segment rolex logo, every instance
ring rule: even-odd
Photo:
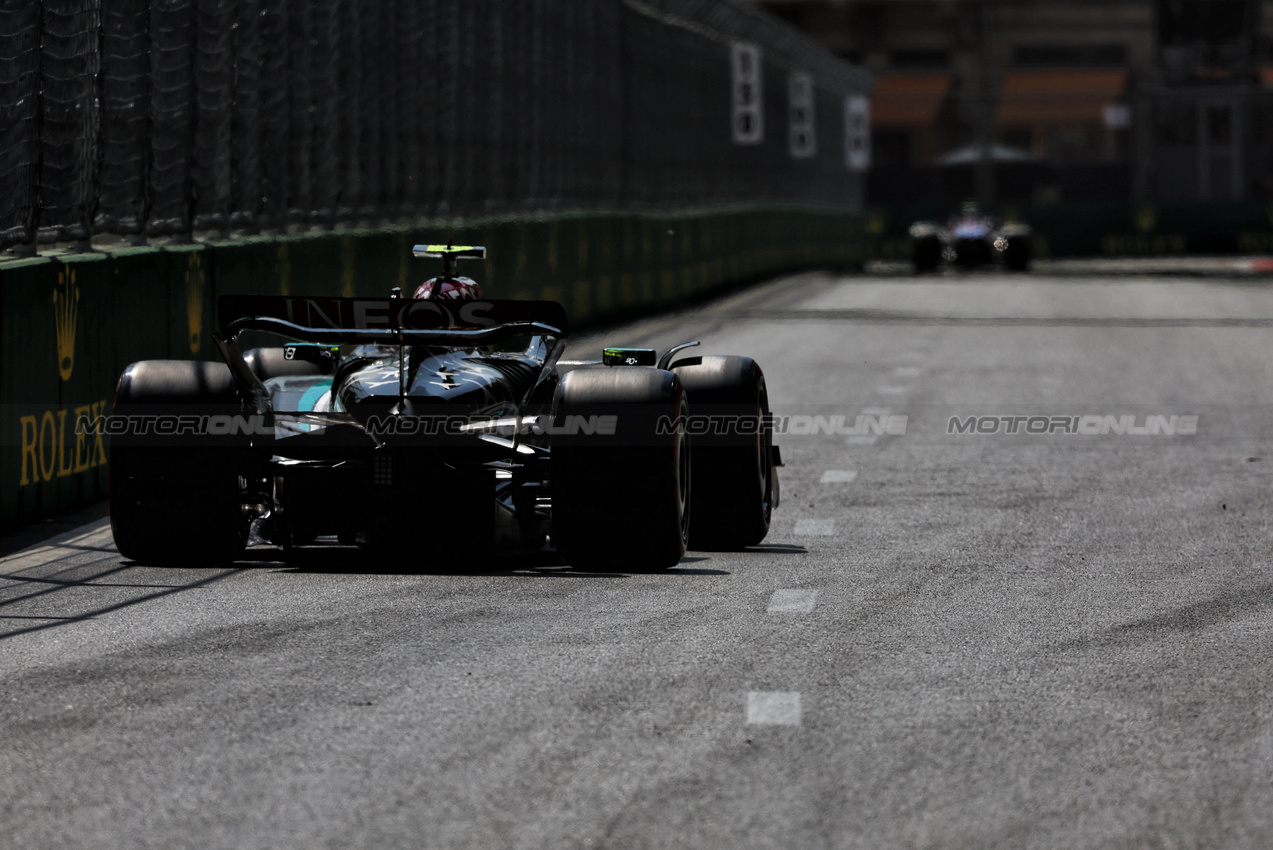
[[[201,345],[201,337],[205,276],[202,267],[201,253],[196,252],[190,252],[186,277],[187,314],[190,345],[191,352],[197,354]]]
[[[57,287],[53,293],[57,346],[59,375],[63,381],[70,380],[73,368],[77,317],[80,294],[75,281],[75,271],[65,267],[59,274]]]

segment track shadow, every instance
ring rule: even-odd
[[[565,565],[554,552],[496,556],[477,562],[421,564],[418,560],[390,557],[370,550],[348,547],[313,547],[284,552],[273,548],[248,549],[240,559],[207,575],[209,567],[190,563],[189,569],[198,569],[202,577],[189,582],[173,581],[175,572],[184,568],[180,564],[163,567],[164,581],[145,581],[148,567],[123,558],[111,547],[61,545],[67,552],[33,567],[0,575],[6,591],[13,594],[0,599],[0,640],[92,619],[178,593],[194,590],[243,572],[261,570],[298,574],[411,575],[436,575],[535,578],[614,579],[636,575],[691,576],[729,575],[726,571],[694,566],[711,558],[687,555],[676,568],[648,572],[584,570]],[[93,599],[76,597],[80,613],[66,614],[68,606],[50,595],[73,590],[92,592],[93,587],[117,595],[121,590],[142,591],[141,595],[122,601],[93,606]],[[7,613],[11,606],[44,602],[50,613]],[[108,557],[91,563],[67,563],[67,558],[87,551],[100,552]],[[54,567],[53,573],[24,575],[32,569]]]
[[[0,536],[0,558],[8,557],[29,548],[40,545],[58,545],[54,538],[72,533],[91,523],[105,519],[109,516],[108,503],[100,502],[83,509],[67,514],[33,523],[26,527],[18,529]]]
[[[154,593],[149,593],[113,604],[100,606],[79,614],[68,616],[28,614],[19,615],[0,613],[0,624],[11,622],[15,625],[32,622],[37,624],[6,630],[0,625],[0,640],[92,619],[167,596],[203,587],[241,571],[236,569],[226,569],[214,575],[184,584],[146,584],[98,582],[94,579],[106,577],[125,568],[119,565],[83,580],[67,581],[9,576],[4,576],[4,580],[14,580],[34,582],[47,582],[53,586],[40,592],[5,601],[5,605],[26,600],[45,593],[72,587],[81,588],[88,587],[140,589],[155,589]]]
[[[581,569],[563,563],[556,553],[547,551],[527,554],[513,554],[492,556],[478,562],[462,561],[440,561],[431,563],[353,547],[315,547],[295,550],[285,556],[280,549],[249,550],[238,564],[252,568],[272,568],[279,572],[320,574],[470,576],[536,578],[622,578],[638,574],[661,575],[729,575],[726,571],[686,566],[711,559],[705,557],[685,556],[677,567],[666,570],[637,571],[620,569],[611,570]]]

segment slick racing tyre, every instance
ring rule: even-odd
[[[1006,237],[1007,244],[1003,254],[1005,267],[1010,271],[1019,272],[1028,272],[1031,264],[1033,252],[1032,245],[1032,237],[1028,234],[1014,234]]]
[[[911,240],[911,258],[915,273],[920,274],[936,270],[942,260],[943,246],[940,228],[931,222],[916,222],[907,230]]]
[[[692,513],[694,520],[689,547],[699,550],[735,550],[760,543],[768,533],[772,511],[777,502],[778,486],[773,454],[772,429],[764,374],[757,363],[750,358],[737,356],[705,356],[682,359],[671,367],[684,384],[694,410],[690,431],[694,443]]]
[[[244,549],[248,524],[242,513],[237,464],[239,438],[201,435],[185,431],[179,434],[161,433],[155,427],[146,434],[112,435],[109,457],[111,526],[117,548],[124,557],[145,564],[225,563],[234,560]],[[117,387],[114,414],[152,419],[161,416],[193,417],[203,414],[240,414],[240,405],[229,369],[220,363],[157,360],[134,363],[125,370]]]
[[[931,272],[937,269],[941,260],[943,247],[939,238],[936,234],[931,234],[912,239],[912,262],[915,273],[919,274]]]
[[[664,570],[674,567],[685,553],[690,528],[691,458],[686,426],[689,407],[686,392],[675,374],[650,367],[580,367],[564,376],[555,394],[553,422],[557,431],[551,447],[552,539],[563,559],[572,566],[589,569]],[[577,434],[567,433],[572,423],[587,425]]]

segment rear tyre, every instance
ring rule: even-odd
[[[708,428],[690,430],[695,444],[692,476],[694,483],[691,506],[694,521],[689,547],[699,550],[735,550],[758,544],[767,536],[777,493],[777,476],[773,461],[772,426],[764,374],[753,359],[739,356],[704,356],[684,359],[672,366],[693,402],[695,424],[704,421]],[[737,423],[731,433],[721,433],[717,423]]]
[[[934,233],[918,237],[912,239],[912,260],[915,273],[919,274],[931,272],[937,269],[940,263],[942,254],[942,245],[938,236]]]
[[[688,397],[675,374],[662,370],[634,367],[581,367],[564,376],[556,391],[553,422],[558,429],[569,430],[571,423],[601,422],[596,434],[555,434],[551,450],[552,540],[567,564],[584,569],[665,570],[676,566],[686,551],[689,536],[691,457],[687,427]],[[615,416],[613,434],[601,434],[608,416]]]
[[[111,527],[117,548],[125,558],[150,565],[217,564],[234,560],[244,550],[248,524],[242,512],[238,470],[239,449],[233,442],[189,434],[163,437],[149,436],[113,437],[109,454]],[[127,367],[118,384],[114,411],[115,415],[240,413],[239,402],[229,370],[224,364],[186,361],[143,361]]]
[[[1005,266],[1009,271],[1020,272],[1028,272],[1032,259],[1032,241],[1030,236],[1026,235],[1008,237],[1006,247],[1004,251],[1004,260]]]

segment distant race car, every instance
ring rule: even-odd
[[[765,378],[755,361],[742,356],[684,355],[694,341],[657,354],[649,349],[605,349],[599,361],[560,361],[568,334],[565,310],[556,302],[487,300],[475,282],[455,275],[457,258],[485,256],[483,247],[415,246],[414,254],[444,259],[444,274],[423,284],[413,298],[347,298],[229,295],[219,298],[217,343],[225,363],[155,360],[132,363],[119,379],[113,415],[99,424],[110,436],[111,527],[120,554],[143,564],[222,563],[237,558],[249,543],[283,547],[354,545],[372,547],[420,565],[472,561],[500,551],[543,551],[546,539],[571,566],[662,570],[676,565],[687,549],[737,549],[761,542],[779,501],[779,449],[774,446]],[[264,335],[275,343],[241,351],[240,340]]]
[[[961,215],[953,219],[945,226],[931,222],[916,222],[909,229],[912,247],[912,260],[915,271],[921,273],[936,270],[943,262],[967,269],[984,266],[999,262],[1010,271],[1028,271],[1033,255],[1032,230],[1025,224],[997,224],[993,218],[981,214],[972,209],[966,209]]]

